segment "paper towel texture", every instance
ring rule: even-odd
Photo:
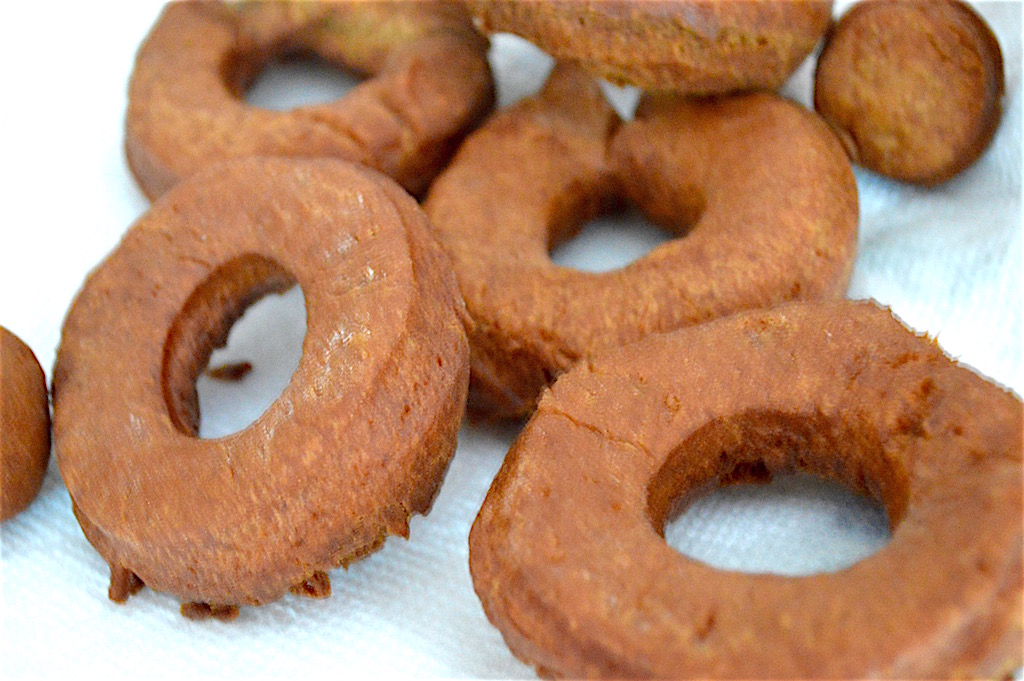
[[[533,677],[533,670],[514,659],[486,618],[474,594],[467,564],[469,526],[518,428],[507,426],[464,426],[454,461],[431,515],[412,521],[410,540],[393,539],[366,560],[332,573],[334,596],[321,602],[290,597],[261,608],[244,608],[235,623],[185,621],[174,598],[145,589],[123,606],[106,600],[108,568],[84,538],[71,513],[69,497],[52,462],[40,496],[26,512],[0,527],[0,676],[78,676],[92,671],[117,676],[424,676],[506,678]],[[8,107],[4,107],[6,186],[0,241],[0,322],[26,340],[50,375],[64,314],[87,273],[113,248],[126,228],[148,206],[127,172],[122,153],[126,85],[134,53],[160,8],[157,2],[119,4],[116,12],[103,12],[93,3],[70,3],[54,9],[18,3],[5,10],[5,25],[15,28],[1,46]],[[1007,86],[1003,120],[992,146],[975,166],[946,184],[928,189],[903,185],[857,170],[861,210],[859,251],[849,296],[881,300],[914,328],[931,333],[950,354],[1021,394],[1021,231],[1021,3],[995,2],[978,5],[1004,48]],[[884,545],[887,529],[878,509],[833,486],[793,477],[763,489],[742,488],[704,498],[668,529],[669,543],[717,566],[796,573],[848,564]],[[301,293],[296,291],[252,310],[218,360],[247,359],[256,369],[237,386],[201,379],[205,435],[230,432],[256,417],[288,379],[297,359],[304,321]],[[601,220],[557,256],[565,263],[596,270],[620,265],[663,238],[655,228],[624,232],[620,223],[639,220],[634,216]],[[491,51],[502,107],[538,89],[551,65],[550,59],[521,40],[499,36]],[[814,59],[808,59],[783,92],[808,105]],[[628,116],[638,93],[607,87],[618,109]]]

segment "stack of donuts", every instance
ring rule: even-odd
[[[1004,77],[1000,46],[984,21],[959,0],[864,0],[834,22],[831,1],[472,0],[291,2],[206,0],[168,4],[139,50],[129,88],[125,146],[128,167],[152,205],[86,280],[67,313],[52,379],[52,435],[59,469],[83,533],[110,566],[109,598],[122,603],[145,586],[175,595],[185,617],[234,619],[240,609],[293,595],[329,596],[330,571],[378,550],[390,535],[408,536],[411,516],[428,513],[445,477],[464,417],[524,421],[468,536],[470,572],[485,613],[518,658],[553,677],[929,677],[1005,675],[1022,664],[1022,403],[1019,397],[963,366],[875,302],[845,300],[858,243],[858,196],[853,164],[901,182],[932,185],[947,181],[979,159],[998,128]],[[676,552],[664,541],[664,527],[709,485],[757,481],[796,471],[828,478],[877,501],[888,513],[892,539],[881,551],[840,572],[797,577],[722,571]],[[299,366],[275,403],[247,428],[219,439],[201,439],[196,380],[246,309],[258,298],[299,285],[306,299],[307,329]],[[49,458],[51,430],[45,378],[30,349],[0,328],[2,518],[12,517],[37,494]],[[675,237],[623,268],[594,274],[554,264],[550,252],[597,216],[629,205]],[[307,54],[364,79],[339,101],[271,112],[246,103],[245,93],[268,62]],[[515,32],[557,60],[541,91],[496,111],[487,35]],[[808,57],[817,59],[813,111],[776,93]],[[624,119],[606,99],[601,79],[643,91],[634,114]]]

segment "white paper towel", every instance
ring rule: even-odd
[[[321,602],[289,596],[263,608],[245,608],[233,624],[182,619],[175,598],[145,590],[121,606],[106,600],[108,568],[84,538],[71,513],[68,495],[52,462],[40,496],[26,512],[0,526],[0,675],[6,677],[102,674],[117,676],[342,676],[532,677],[532,669],[516,661],[485,617],[474,594],[467,567],[468,529],[517,426],[464,427],[452,466],[431,515],[413,520],[410,540],[391,539],[382,551],[331,576],[335,595]],[[54,7],[17,3],[4,10],[8,35],[2,45],[6,177],[0,235],[0,321],[34,348],[49,376],[64,314],[85,276],[115,245],[126,228],[148,205],[127,172],[122,153],[126,85],[136,48],[157,15],[159,3],[148,1],[105,7],[92,3],[67,3]],[[952,181],[931,190],[901,185],[858,170],[862,236],[850,296],[878,298],[915,328],[934,334],[949,353],[1020,393],[1024,388],[1021,372],[1021,3],[980,4],[1004,51],[1007,80],[1004,118],[992,147],[976,165]],[[836,488],[794,477],[762,490],[743,488],[707,497],[669,528],[669,543],[717,565],[796,573],[848,563],[885,543],[884,515]],[[256,308],[237,327],[224,356],[252,360],[257,369],[240,385],[203,385],[204,433],[234,429],[258,414],[289,376],[302,335],[302,296],[296,292]],[[551,60],[519,40],[500,38],[491,50],[502,106],[540,87]],[[597,270],[614,264],[601,249],[637,253],[659,238],[655,229],[623,234],[610,218],[557,254],[564,261]],[[814,62],[809,60],[784,90],[789,96],[809,104]],[[608,87],[617,107],[628,114],[637,94]]]

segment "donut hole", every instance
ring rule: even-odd
[[[251,305],[232,327],[225,345],[212,353],[206,368],[197,378],[196,385],[200,414],[199,438],[207,439],[219,438],[240,431],[256,421],[275,401],[289,383],[300,361],[305,333],[305,301],[301,287],[295,286],[283,293],[268,295]]]
[[[210,438],[224,436],[243,429],[258,418],[281,394],[298,365],[305,332],[305,303],[302,291],[291,274],[276,261],[257,254],[248,254],[234,259],[216,268],[191,294],[171,326],[164,348],[162,388],[170,419],[176,429],[188,436]],[[252,372],[236,370],[246,363],[252,366]],[[214,355],[218,347],[225,350]]]
[[[741,484],[718,488],[694,501],[682,514],[666,525],[664,537],[669,546],[687,556],[721,569],[753,573],[770,573],[796,576],[841,570],[875,553],[888,543],[890,536],[887,515],[883,507],[870,498],[853,493],[835,482],[806,474],[778,475],[765,484]]]
[[[251,81],[242,85],[240,90],[245,101],[253,106],[272,111],[289,111],[297,108],[324,104],[340,99],[360,83],[362,79],[315,56],[300,53],[284,55],[268,62],[252,77]]]
[[[695,183],[654,175],[644,185],[644,193],[633,189],[633,195],[623,196],[619,182],[605,178],[593,181],[586,186],[574,187],[551,202],[545,229],[548,255],[555,266],[588,272],[606,272],[623,268],[640,259],[663,244],[686,236],[705,213],[707,199],[703,187]]]
[[[649,220],[638,209],[631,207],[622,207],[602,212],[593,218],[559,231],[552,230],[549,249],[550,260],[557,266],[587,272],[605,272],[620,269],[642,258],[659,246],[681,236],[678,231],[664,228]]]
[[[908,502],[908,473],[887,456],[873,429],[860,422],[852,423],[819,415],[797,415],[774,412],[751,412],[714,420],[696,431],[672,453],[649,487],[648,514],[654,528],[677,552],[719,568],[754,573],[770,573],[794,576],[836,571],[849,566],[885,547]]]
[[[359,75],[325,59],[304,47],[283,45],[267,54],[259,54],[259,49],[243,49],[230,53],[222,64],[221,71],[224,82],[230,92],[252,106],[271,111],[288,111],[298,108],[325,104],[340,99],[363,80]]]

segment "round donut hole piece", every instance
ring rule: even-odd
[[[289,592],[318,597],[330,594],[329,571],[376,551],[390,535],[408,536],[411,515],[428,513],[454,452],[469,382],[463,305],[449,264],[417,203],[393,181],[365,167],[330,159],[251,158],[218,164],[177,185],[130,228],[119,246],[89,276],[67,315],[54,373],[54,435],[58,463],[83,532],[111,567],[110,599],[122,602],[144,585],[180,597],[185,617],[233,619],[241,606],[269,603]],[[257,299],[299,285],[305,299],[307,327],[299,363],[280,396],[248,427],[215,439],[200,438],[196,380],[239,317]]]
[[[1004,677],[1021,663],[1022,507],[1021,435],[1024,413],[1019,397],[949,359],[933,341],[914,333],[872,302],[787,303],[770,310],[746,312],[608,350],[574,367],[551,386],[504,461],[470,533],[470,572],[486,613],[516,655],[551,676],[574,678],[929,678]],[[884,507],[892,538],[881,549],[843,569],[800,576],[758,574],[718,568],[675,551],[663,538],[664,524],[710,485],[763,479],[797,472],[830,479]]]
[[[51,438],[49,396],[44,373],[34,353],[17,335],[0,325],[0,522],[15,516],[25,509],[38,495],[44,479],[51,453]]]
[[[884,507],[872,498],[854,492],[834,481],[805,473],[775,475],[763,482],[767,469],[754,466],[755,481],[710,486],[677,515],[664,524],[664,536],[667,544],[682,554],[717,568],[750,573],[768,573],[795,576],[835,571],[846,568],[882,549],[890,539],[889,521]]]
[[[990,144],[1000,122],[1005,78],[1001,48],[989,25],[971,6],[958,0],[876,0],[853,5],[830,31],[817,64],[814,89],[814,107],[832,124],[855,162],[872,171],[901,181],[932,186],[951,179],[976,161]]]
[[[367,1],[315,2],[179,2],[167,4],[139,49],[129,85],[125,147],[129,166],[144,193],[154,200],[181,179],[216,162],[249,156],[330,157],[362,163],[392,177],[413,194],[421,195],[467,133],[493,107],[494,85],[487,59],[487,41],[473,27],[467,12],[459,3]],[[357,78],[366,78],[338,99],[276,111],[250,104],[244,94],[270,63],[294,55],[314,58]]]

